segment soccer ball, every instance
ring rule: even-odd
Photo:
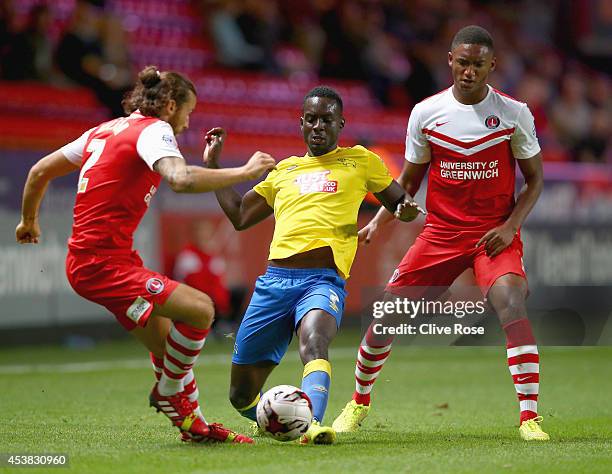
[[[258,426],[268,435],[279,441],[289,441],[294,440],[306,433],[312,423],[312,405],[308,395],[298,388],[290,385],[279,385],[265,392],[258,403],[256,413]]]

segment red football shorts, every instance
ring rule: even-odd
[[[66,261],[66,272],[69,282],[74,290],[81,296],[91,301],[106,307],[128,331],[138,326],[144,327],[150,316],[155,304],[163,305],[179,283],[165,276],[144,267],[141,259],[136,251],[131,251],[119,254],[111,254],[87,252],[78,252],[69,250]]]
[[[462,232],[434,230],[430,227],[425,227],[403,258],[386,287],[386,291],[402,296],[408,287],[449,287],[458,276],[468,268],[473,268],[476,282],[485,296],[498,278],[506,274],[516,274],[526,279],[522,258],[524,249],[519,235],[515,236],[511,244],[498,255],[492,258],[485,254],[485,245],[475,246],[485,232],[476,232],[470,231]]]

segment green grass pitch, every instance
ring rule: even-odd
[[[331,446],[303,446],[259,438],[256,445],[192,445],[179,443],[177,432],[163,416],[148,407],[147,398],[154,379],[145,353],[134,340],[101,345],[83,352],[54,347],[0,350],[0,453],[69,453],[69,473],[299,473],[508,472],[612,472],[612,379],[611,375],[612,348],[540,348],[542,373],[541,378],[540,412],[544,417],[544,428],[552,437],[551,443],[527,444],[518,438],[517,401],[508,371],[503,348],[396,347],[375,386],[372,412],[359,433],[340,435],[338,444]],[[247,430],[247,423],[234,412],[227,399],[231,343],[209,342],[196,369],[205,414],[210,421],[221,421],[237,430]],[[333,369],[331,396],[325,421],[330,424],[352,394],[354,363],[358,335],[348,333],[335,342],[331,356]],[[267,387],[283,383],[300,385],[301,367],[293,344],[288,356],[274,372]],[[33,472],[67,472],[59,468],[37,469]],[[32,472],[24,467],[10,472]]]

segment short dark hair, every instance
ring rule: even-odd
[[[470,25],[459,30],[455,35],[451,44],[451,51],[461,44],[472,44],[485,46],[492,50],[494,49],[493,40],[489,32],[485,29],[476,25]]]
[[[341,97],[338,92],[330,87],[326,86],[317,86],[312,89],[304,96],[303,103],[303,109],[305,104],[308,99],[316,97],[327,98],[333,99],[337,104],[340,112],[342,113],[343,109],[343,102]]]
[[[190,92],[197,96],[196,90],[192,82],[180,73],[169,71],[160,72],[156,66],[146,66],[138,75],[138,79],[136,85],[132,91],[127,94],[122,103],[125,112],[129,114],[138,109],[145,116],[158,117],[165,106],[170,100],[174,100],[178,107],[187,102],[189,93]]]

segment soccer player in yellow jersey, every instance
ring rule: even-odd
[[[369,190],[373,192],[383,205],[403,221],[413,220],[418,214],[419,208],[392,177],[380,158],[362,146],[343,148],[337,145],[339,135],[345,123],[342,100],[338,93],[328,87],[316,87],[305,96],[300,124],[308,151],[306,155],[282,160],[266,178],[243,196],[230,187],[215,192],[219,203],[237,230],[243,230],[274,214],[276,222],[266,273],[258,278],[252,299],[237,334],[232,362],[230,402],[244,416],[255,421],[255,411],[261,390],[268,376],[284,355],[295,330],[299,339],[299,353],[304,366],[302,388],[312,400],[314,423],[300,441],[304,444],[332,444],[337,436],[331,427],[321,426],[327,403],[331,374],[331,366],[328,359],[328,347],[340,324],[346,294],[344,288],[357,248],[357,216],[360,205]],[[225,135],[215,128],[206,136],[209,143],[208,166],[218,167],[218,159]]]

